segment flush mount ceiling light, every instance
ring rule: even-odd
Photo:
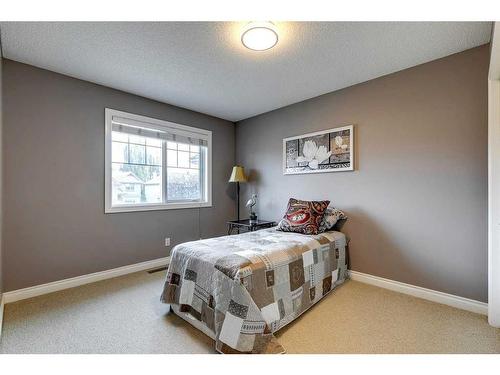
[[[244,27],[241,37],[241,40],[244,46],[251,50],[260,51],[268,50],[276,45],[278,41],[278,36],[275,25],[270,22],[251,22]]]

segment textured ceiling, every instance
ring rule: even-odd
[[[491,22],[417,22],[413,23],[327,22],[292,22],[276,23],[281,40],[274,49],[262,52],[249,51],[240,44],[240,31],[245,23],[231,22],[154,22],[126,23],[121,22],[85,23],[1,22],[0,27],[4,57],[96,83],[233,121],[240,120],[313,97],[490,42]]]

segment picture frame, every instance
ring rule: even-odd
[[[354,124],[345,126],[304,134],[283,139],[283,174],[286,175],[350,171],[354,171]]]

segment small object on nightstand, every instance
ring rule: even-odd
[[[257,201],[256,202],[257,196],[256,194],[252,194],[252,198],[247,201],[246,206],[250,208],[250,223],[253,223],[257,221],[257,216],[255,212],[253,211],[253,207],[256,205]]]
[[[228,235],[230,235],[234,229],[237,229],[239,234],[240,229],[244,229],[251,232],[257,230],[271,227],[276,226],[276,222],[272,221],[258,220],[252,221],[249,219],[244,219],[242,220],[228,221]]]

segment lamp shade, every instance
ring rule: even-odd
[[[239,166],[234,166],[230,177],[229,182],[247,182],[247,179],[245,175],[243,167]]]

